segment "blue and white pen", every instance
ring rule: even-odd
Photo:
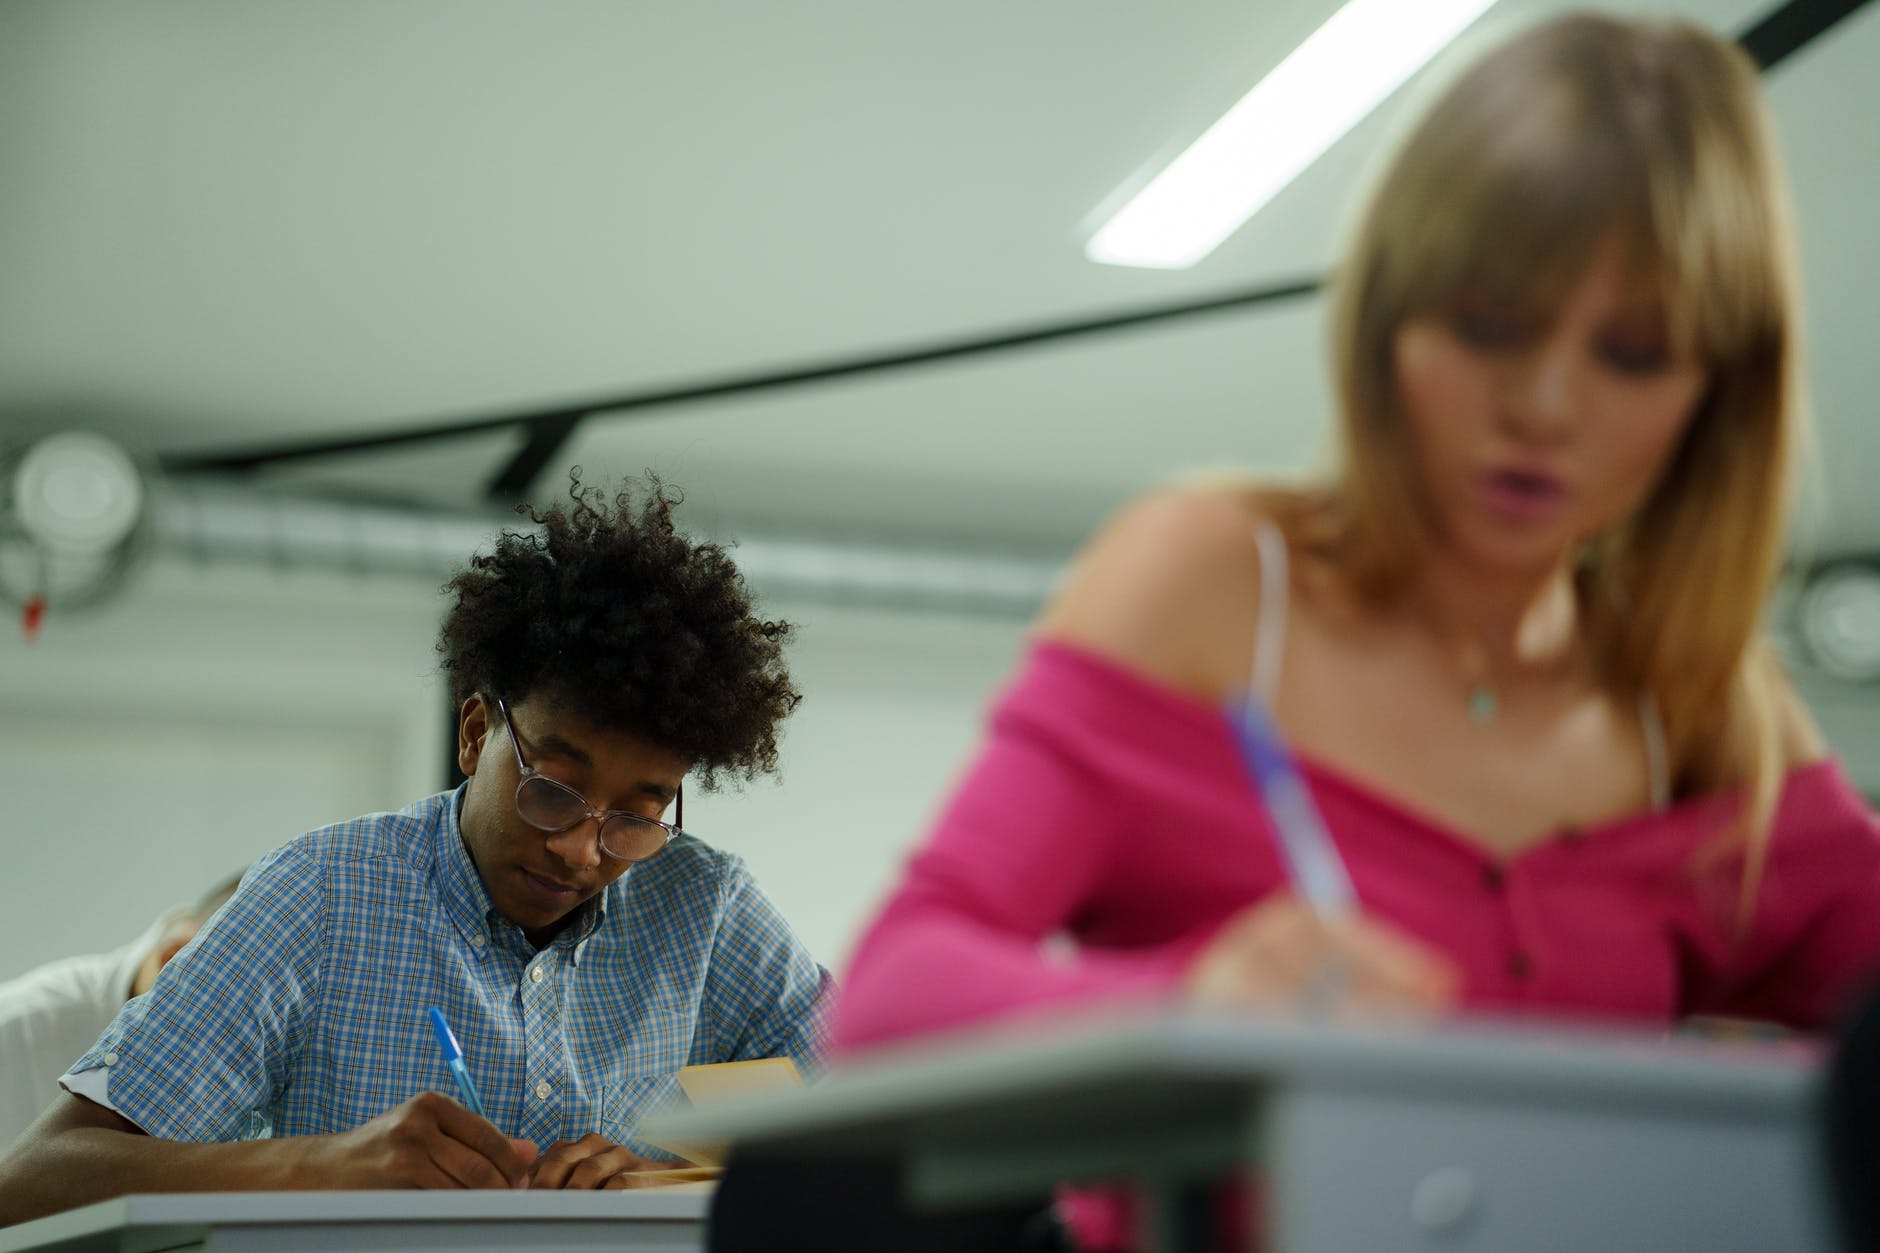
[[[1248,698],[1229,707],[1228,716],[1243,756],[1256,781],[1277,832],[1283,856],[1301,899],[1324,920],[1343,918],[1357,912],[1356,896],[1345,865],[1289,752],[1259,700]]]
[[[427,1012],[432,1028],[454,1078],[462,1102],[471,1112],[488,1120],[478,1092],[464,1062],[462,1051],[440,1008],[432,1007]]]

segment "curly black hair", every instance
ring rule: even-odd
[[[693,777],[709,791],[725,772],[747,780],[776,769],[778,725],[801,699],[787,672],[782,646],[793,630],[788,623],[757,618],[742,576],[722,545],[691,540],[677,531],[671,514],[684,497],[649,472],[639,504],[630,479],[611,500],[602,489],[582,486],[579,468],[570,474],[571,507],[516,507],[540,527],[540,533],[502,532],[492,552],[477,556],[442,589],[456,598],[437,643],[456,705],[475,692],[514,703],[536,694],[545,696],[596,728],[632,733],[693,761]]]

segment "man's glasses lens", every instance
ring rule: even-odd
[[[666,829],[652,822],[627,815],[614,815],[602,825],[599,836],[602,847],[619,859],[633,861],[644,860],[664,848],[670,837]]]
[[[530,776],[519,785],[516,799],[518,814],[527,822],[541,830],[552,832],[563,831],[586,819],[589,813],[586,800],[564,786],[540,776]],[[599,837],[602,847],[616,858],[633,861],[644,860],[664,848],[669,838],[668,830],[657,823],[630,815],[614,814],[601,825]]]
[[[532,825],[549,832],[563,831],[587,817],[588,808],[585,800],[575,793],[551,780],[538,776],[531,776],[523,781],[517,790],[517,806],[520,816]]]

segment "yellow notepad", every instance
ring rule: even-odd
[[[803,1087],[801,1076],[793,1060],[785,1057],[686,1067],[677,1072],[680,1085],[694,1106],[766,1092]],[[672,1144],[649,1139],[643,1141],[703,1166],[722,1166],[730,1146],[723,1144]]]

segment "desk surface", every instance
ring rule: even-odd
[[[0,1253],[28,1250],[163,1249],[200,1241],[207,1230],[240,1227],[272,1229],[276,1235],[295,1228],[331,1228],[348,1224],[419,1228],[467,1223],[575,1226],[614,1229],[633,1224],[666,1227],[676,1224],[702,1224],[710,1202],[708,1190],[651,1189],[604,1192],[391,1191],[202,1193],[124,1196],[0,1230]]]
[[[648,1123],[647,1134],[670,1141],[729,1140],[841,1152],[864,1140],[874,1148],[905,1135],[926,1137],[951,1116],[984,1133],[995,1123],[1021,1124],[1047,1103],[1061,1123],[1068,1096],[1090,1096],[1091,1124],[1164,1119],[1174,1107],[1242,1096],[1261,1080],[1340,1090],[1410,1092],[1434,1099],[1645,1108],[1693,1118],[1766,1120],[1805,1117],[1819,1080],[1814,1063],[1793,1051],[1752,1045],[1664,1039],[1661,1035],[1474,1023],[1422,1029],[1358,1029],[1240,1016],[1177,1015],[1151,1018],[1060,1019],[969,1033],[877,1052],[838,1070],[812,1089],[776,1093],[668,1115]]]

